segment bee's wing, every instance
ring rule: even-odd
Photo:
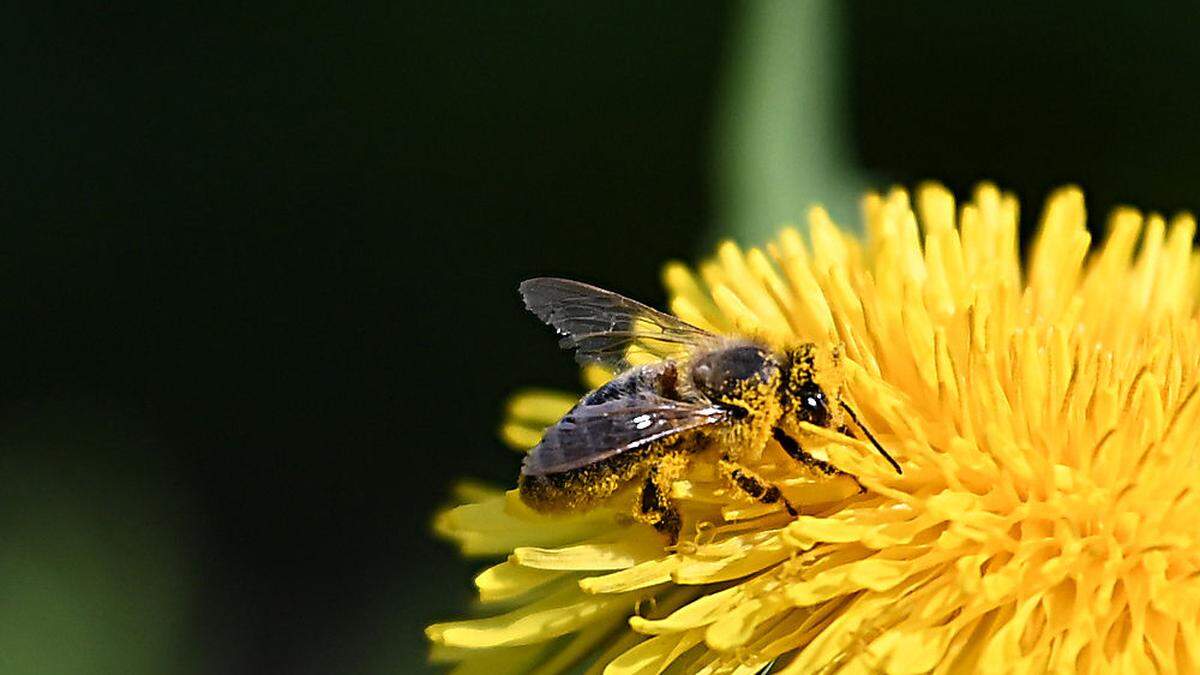
[[[720,423],[730,418],[725,409],[705,403],[676,401],[648,393],[640,393],[591,405],[580,404],[547,430],[540,443],[529,452],[524,461],[522,472],[528,475],[541,475],[566,471],[582,467],[688,431]]]
[[[524,282],[518,287],[528,309],[564,336],[559,344],[564,348],[576,348],[576,360],[582,363],[596,363],[620,370],[630,367],[627,357],[630,347],[637,346],[651,354],[664,359],[684,356],[699,346],[714,342],[717,338],[710,333],[624,296],[576,281],[556,278],[535,278]]]

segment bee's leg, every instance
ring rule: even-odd
[[[866,492],[865,488],[855,476],[839,469],[831,464],[812,455],[803,449],[799,442],[787,434],[781,427],[775,427],[772,432],[774,438],[788,455],[797,461],[813,469],[830,476],[848,476],[858,485],[860,492]]]
[[[732,460],[726,453],[719,462],[719,467],[722,473],[727,476],[734,485],[751,497],[764,504],[773,504],[781,501],[789,515],[795,516],[799,514],[795,508],[783,495],[779,487],[769,483],[747,468]]]
[[[669,485],[664,486],[657,466],[652,465],[640,489],[637,501],[637,510],[634,516],[636,520],[649,524],[668,537],[670,544],[676,543],[681,525],[680,515],[668,496]]]
[[[650,524],[667,536],[672,545],[677,542],[682,523],[680,515],[670,497],[673,482],[681,475],[687,464],[687,456],[683,454],[664,456],[651,465],[639,494],[635,519]]]

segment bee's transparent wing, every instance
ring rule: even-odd
[[[576,281],[556,278],[534,278],[520,284],[520,292],[527,308],[563,336],[560,345],[564,348],[576,348],[576,359],[581,363],[597,363],[621,371],[631,366],[628,357],[630,348],[635,346],[656,357],[666,359],[685,356],[698,346],[711,343],[716,339],[714,335],[671,316],[618,294]]]
[[[540,443],[531,450],[524,460],[522,472],[527,475],[542,475],[576,469],[668,438],[684,432],[724,422],[730,417],[725,409],[705,403],[676,401],[649,393],[640,393],[592,404],[581,403],[546,431]]]

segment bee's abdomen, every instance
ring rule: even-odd
[[[519,493],[522,501],[535,510],[541,512],[547,512],[567,510],[574,508],[573,504],[575,500],[570,491],[561,479],[564,474],[533,475],[521,474],[519,481]]]
[[[564,511],[589,508],[608,498],[625,486],[640,469],[639,456],[624,456],[594,463],[590,465],[565,471],[536,475],[522,473],[519,479],[519,494],[524,503],[537,511],[544,512]]]
[[[647,390],[653,390],[653,378],[658,374],[647,368],[636,368],[618,376],[596,389],[580,400],[576,407],[596,405],[621,399],[625,399]]]

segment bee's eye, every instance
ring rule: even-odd
[[[819,386],[812,384],[806,384],[801,387],[798,393],[799,413],[801,420],[822,427],[827,427],[830,422],[830,415],[827,398]]]

